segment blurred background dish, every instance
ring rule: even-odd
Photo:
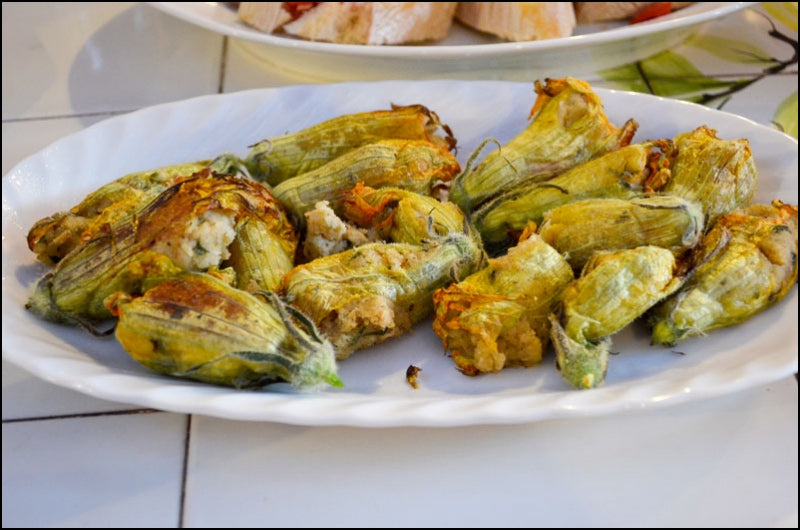
[[[578,76],[645,58],[677,45],[689,36],[699,25],[750,6],[757,2],[700,2],[647,22],[632,25],[628,22],[611,22],[577,26],[574,35],[570,37],[520,42],[504,42],[454,22],[446,39],[430,45],[375,46],[307,41],[288,36],[268,34],[249,27],[238,20],[235,8],[224,2],[150,2],[151,6],[191,23],[234,38],[267,67],[280,69],[311,82],[394,79],[398,78],[425,79],[434,78],[528,80],[538,77]]]

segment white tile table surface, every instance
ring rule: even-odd
[[[304,427],[271,423],[243,422],[149,410],[102,400],[46,383],[4,360],[3,367],[2,523],[4,527],[256,527],[529,527],[533,526],[714,527],[798,527],[798,387],[795,376],[711,400],[583,419],[538,422],[524,425],[451,428],[396,428]],[[55,140],[115,114],[200,95],[309,82],[258,63],[238,41],[184,22],[142,3],[3,3],[2,173]],[[797,59],[793,64],[735,94],[722,109],[771,124],[777,104],[793,94],[796,136]],[[746,31],[763,22],[767,9],[757,5],[710,24],[701,31],[713,33],[728,24]],[[732,71],[709,59],[707,74],[721,77],[744,76],[753,70]],[[605,74],[586,79],[596,86],[619,87],[620,79]],[[686,44],[675,50],[695,59],[705,53]],[[792,36],[797,41],[797,3]]]

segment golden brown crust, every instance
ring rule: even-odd
[[[287,3],[255,3],[240,3],[239,18],[245,23],[262,31],[273,33],[281,32],[308,40],[350,44],[390,45],[442,40],[448,35],[458,2],[320,2],[294,16],[282,6]]]
[[[271,33],[275,31],[292,19],[290,13],[283,8],[283,3],[277,2],[239,2],[238,16],[241,21],[250,26],[264,32]]]
[[[456,19],[463,24],[483,32],[492,34],[508,41],[526,41],[565,37],[572,35],[576,22],[573,6],[571,2],[460,2],[456,14]]]

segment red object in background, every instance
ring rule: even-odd
[[[669,14],[672,10],[672,2],[660,2],[647,7],[643,9],[631,18],[631,24],[635,24],[638,23]]]
[[[301,16],[304,12],[310,9],[321,2],[284,2],[283,5],[284,9],[289,12],[293,20],[295,20]]]

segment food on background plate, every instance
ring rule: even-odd
[[[267,33],[272,33],[279,29],[285,24],[293,20],[294,16],[301,14],[301,7],[312,7],[315,3],[307,2],[293,2],[289,3],[277,2],[237,2],[236,6],[238,17],[242,22],[254,28]],[[293,5],[296,9],[292,9]]]
[[[332,345],[319,335],[311,322],[285,304],[273,293],[262,291],[254,295],[233,287],[213,274],[187,272],[161,283],[137,298],[122,293],[107,300],[109,311],[118,317],[115,335],[125,350],[136,360],[149,369],[172,376],[239,388],[257,388],[275,382],[287,382],[302,390],[312,390],[321,386],[343,386],[339,378]]]
[[[245,23],[267,33],[279,32],[309,40],[348,44],[389,45],[414,43],[440,40],[447,37],[458,2],[258,2],[242,2],[239,6],[239,18]]]
[[[455,15],[457,20],[468,27],[511,41],[527,41],[566,37],[571,36],[577,23],[572,2],[459,2]]]
[[[287,35],[307,40],[349,44],[398,45],[441,41],[448,35],[454,20],[470,28],[510,42],[530,41],[568,37],[574,33],[576,25],[626,20],[636,23],[667,15],[695,2],[238,2],[238,18],[245,24],[262,32]]]
[[[265,33],[286,35],[308,40],[347,44],[376,45],[399,45],[441,41],[448,36],[454,20],[469,28],[512,42],[541,40],[568,37],[574,33],[576,25],[625,20],[636,23],[666,15],[693,2],[455,2],[240,2],[238,6],[238,18],[243,23]]]
[[[560,301],[561,292],[574,278],[572,269],[564,257],[532,232],[502,256],[489,260],[486,267],[470,275],[462,281],[437,290],[433,296],[435,311],[433,329],[442,340],[459,370],[466,375],[499,371],[507,367],[519,366],[530,367],[540,362],[549,345],[550,327],[548,317]]]
[[[616,21],[629,19],[633,22],[638,22],[666,15],[674,11],[690,5],[695,2],[611,2],[607,3],[601,2],[574,2],[577,24],[591,24],[601,22]]]
[[[695,250],[691,270],[687,281],[678,292],[653,309],[650,319],[653,344],[673,345],[687,338],[701,336],[713,330],[739,324],[781,301],[797,283],[798,219],[798,205],[788,205],[777,200],[769,204],[755,204],[720,217]]]

